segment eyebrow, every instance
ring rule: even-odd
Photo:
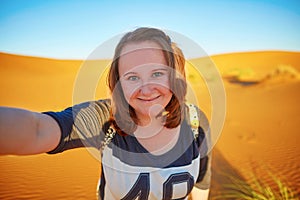
[[[150,71],[153,72],[161,70],[164,71],[169,71],[166,67],[158,66],[160,67],[152,70]],[[123,77],[130,75],[134,75],[138,74],[138,73],[131,71],[128,72],[124,74],[123,73]]]
[[[138,73],[134,72],[130,72],[132,71],[126,73],[122,76],[135,75]]]
[[[170,71],[166,68],[156,68],[158,69],[154,69],[150,72],[163,71],[167,72]]]
[[[154,71],[159,71],[157,70],[169,71],[168,69],[164,68],[159,68],[151,70]]]

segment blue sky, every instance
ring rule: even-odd
[[[196,0],[168,1],[156,0],[146,1],[130,0],[124,1],[90,0],[0,0],[0,52],[56,58],[85,59],[96,47],[115,36],[142,26],[148,26],[171,30],[181,34],[193,40],[210,55],[232,52],[264,50],[279,50],[300,51],[300,1],[286,0],[270,0],[266,1],[258,0],[246,0],[208,1]]]

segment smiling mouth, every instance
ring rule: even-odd
[[[148,99],[138,98],[138,100],[145,102],[151,102],[159,98],[161,96],[159,96],[152,98]]]

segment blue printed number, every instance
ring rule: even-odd
[[[194,178],[188,172],[184,172],[184,173],[173,174],[169,176],[169,178],[164,182],[163,187],[163,200],[171,200],[171,199],[173,195],[173,186],[176,184],[187,182],[187,193],[181,198],[179,199],[184,199],[192,189],[194,184]],[[150,187],[150,178],[149,173],[141,173],[138,178],[131,190],[129,192],[122,200],[129,200],[136,199],[138,196],[138,200],[147,200],[149,195]]]
[[[137,198],[138,196],[138,200],[144,200],[148,199],[150,188],[150,182],[149,173],[141,173],[138,178],[134,185],[127,195],[121,200],[132,200]]]
[[[194,180],[192,176],[187,172],[183,173],[180,173],[171,175],[163,185],[163,200],[169,200],[172,198],[173,192],[173,185],[176,184],[182,183],[186,182],[187,184],[187,194],[181,199],[184,199],[192,189],[194,184]]]

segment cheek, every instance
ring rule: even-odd
[[[164,80],[166,81],[162,81],[158,86],[157,84],[157,89],[162,93],[166,95],[169,95],[167,94],[172,93],[170,86],[169,80]]]
[[[168,78],[164,80],[162,84],[162,86],[163,86],[165,91],[171,92],[171,89],[169,77],[166,77]]]
[[[172,95],[172,93],[170,89],[171,88],[163,87],[159,87],[158,90],[161,94],[166,95],[164,96]]]
[[[169,102],[171,99],[173,95],[172,91],[170,90],[166,90],[165,92],[165,96],[168,103],[169,103]]]
[[[130,98],[136,94],[138,90],[139,87],[136,85],[126,84],[122,83],[124,84],[121,83],[121,85],[125,98],[127,101],[128,103],[130,99]]]

